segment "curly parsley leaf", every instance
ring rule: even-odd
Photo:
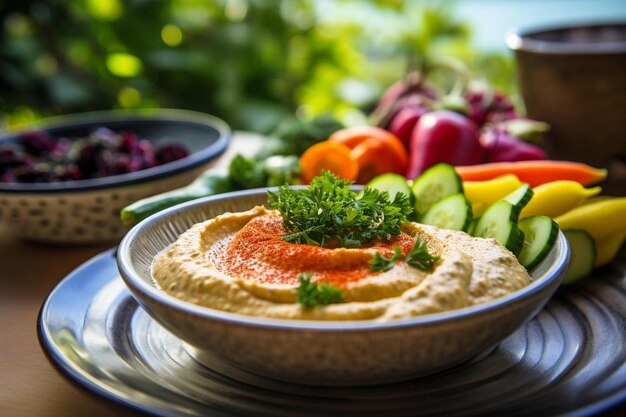
[[[357,247],[375,239],[388,240],[399,234],[401,224],[407,220],[413,209],[407,196],[400,194],[391,202],[387,192],[367,187],[360,194],[350,189],[351,182],[340,179],[326,171],[314,179],[306,189],[293,189],[286,186],[280,187],[276,193],[268,191],[270,206],[282,214],[284,228],[290,233],[282,238],[288,242],[321,246]]]
[[[395,261],[399,260],[404,258],[400,248],[396,246],[394,249],[394,254],[389,258],[382,256],[380,252],[376,252],[369,262],[371,272],[384,272],[389,270],[393,268]]]
[[[417,238],[414,246],[407,256],[406,255],[405,261],[411,266],[417,269],[424,271],[428,271],[440,260],[440,256],[434,256],[430,254],[427,247],[425,243],[418,238]]]
[[[299,278],[300,286],[296,288],[297,302],[306,308],[312,308],[321,305],[340,303],[344,301],[344,295],[342,290],[330,284],[324,283],[319,284],[311,281],[312,273],[300,273]]]
[[[382,256],[380,252],[376,252],[369,262],[371,272],[384,272],[390,270],[394,265],[397,260],[404,260],[406,263],[415,268],[424,271],[428,271],[440,260],[440,256],[434,256],[430,254],[425,243],[416,237],[416,241],[410,253],[405,257],[398,246],[394,247],[394,254],[389,258]]]

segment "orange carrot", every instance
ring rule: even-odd
[[[527,161],[507,162],[498,162],[467,166],[459,166],[455,167],[458,173],[464,181],[478,181],[489,180],[505,174],[514,174],[523,182],[527,183],[532,187],[548,182],[559,180],[569,180],[576,181],[585,186],[588,186],[599,182],[605,179],[607,174],[606,169],[601,169],[592,167],[583,163],[569,161],[553,160],[531,160]]]
[[[393,172],[399,174],[404,174],[404,171],[398,173],[398,166],[402,167],[402,163],[398,161],[398,159],[393,151],[382,142],[371,138],[360,143],[351,150],[351,154],[356,160],[359,167],[359,171],[356,184],[367,184],[370,180],[379,175],[384,173]]]
[[[359,166],[356,160],[351,154],[351,150],[346,146],[339,143],[325,141],[316,144],[307,149],[300,158],[300,163],[302,167],[301,179],[306,185],[315,177],[321,175],[323,170],[329,171],[341,178],[352,181],[357,178]]]
[[[371,173],[377,175],[386,172],[392,172],[404,175],[407,168],[409,159],[407,151],[401,141],[393,134],[381,128],[373,126],[366,125],[345,128],[334,132],[328,139],[329,142],[341,143],[351,149],[353,154],[359,163],[360,169],[364,171],[363,175],[359,174],[359,183],[364,183],[368,182],[367,178],[371,179]],[[376,157],[374,148],[378,153],[377,157],[380,161],[373,165],[374,160]]]

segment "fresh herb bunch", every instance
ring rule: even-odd
[[[282,238],[288,242],[321,246],[338,245],[342,247],[356,247],[376,239],[388,240],[400,233],[400,227],[412,211],[412,207],[407,196],[399,193],[392,202],[387,192],[367,187],[360,193],[350,190],[351,182],[340,179],[325,170],[320,177],[315,177],[307,189],[292,189],[287,186],[280,187],[276,193],[268,191],[270,206],[280,212],[283,218],[283,226],[290,233]]]
[[[300,285],[296,290],[298,303],[307,308],[312,308],[321,305],[340,303],[344,300],[344,295],[342,290],[330,284],[326,283],[319,284],[311,281],[312,273],[301,273],[299,276]]]
[[[428,271],[440,260],[440,256],[434,256],[430,254],[425,243],[416,237],[416,241],[412,249],[406,257],[404,257],[399,247],[394,247],[394,254],[389,258],[382,256],[380,252],[376,252],[369,262],[371,272],[384,272],[392,269],[397,260],[404,260],[406,263],[415,268],[424,271]]]

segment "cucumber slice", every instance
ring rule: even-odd
[[[571,257],[569,269],[563,281],[563,284],[571,284],[589,275],[593,269],[595,261],[597,255],[595,241],[591,235],[584,230],[576,229],[571,229],[563,231],[569,243],[571,252]]]
[[[533,269],[548,254],[556,241],[559,229],[557,224],[548,217],[538,215],[528,217],[520,221],[518,225],[524,234],[524,242],[523,247],[518,257],[519,262],[527,269]]]
[[[471,203],[467,199],[462,193],[456,193],[443,198],[432,204],[421,219],[421,223],[435,226],[446,229],[464,231],[468,230],[472,217]]]
[[[513,219],[516,218],[514,206],[509,202],[504,200],[499,200],[488,208],[479,219],[475,227],[474,236],[485,238],[494,238],[513,253],[517,255],[523,246],[524,234],[519,228]]]
[[[365,186],[383,191],[387,191],[389,194],[390,201],[394,201],[397,193],[404,193],[413,202],[413,194],[406,178],[400,175],[393,173],[385,173],[374,178]]]
[[[459,193],[463,193],[463,187],[461,178],[453,167],[445,163],[441,163],[431,167],[422,173],[413,183],[412,190],[415,200],[414,208],[419,218],[421,217],[433,203],[449,195]]]
[[[478,222],[478,218],[474,218],[472,219],[471,219],[467,232],[469,234],[473,236],[475,231],[477,222]]]
[[[510,202],[513,206],[515,211],[515,218],[511,220],[518,222],[519,214],[521,211],[528,203],[531,199],[534,193],[531,187],[527,184],[524,184],[503,198],[503,200]]]

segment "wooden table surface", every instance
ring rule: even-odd
[[[2,332],[0,339],[0,417],[83,417],[144,416],[80,389],[56,371],[48,361],[38,342],[36,324],[39,311],[45,299],[61,279],[78,266],[95,255],[114,246],[115,242],[93,245],[69,246],[56,246],[24,241],[11,233],[6,227],[0,224],[0,328]],[[212,165],[217,169],[225,169],[229,160],[237,153],[251,155],[261,144],[261,138],[257,135],[236,131],[229,149]]]
[[[80,246],[52,246],[23,241],[10,233],[5,227],[0,226],[0,328],[2,332],[0,339],[0,417],[110,417],[123,415],[131,417],[143,415],[100,398],[77,387],[57,372],[49,362],[41,349],[37,338],[36,323],[39,310],[46,297],[61,279],[86,260],[111,247],[114,243]],[[248,153],[258,147],[258,137],[239,133],[235,136],[232,146],[216,164],[221,168],[233,154],[241,151]],[[626,415],[626,406],[611,412],[611,416]]]

